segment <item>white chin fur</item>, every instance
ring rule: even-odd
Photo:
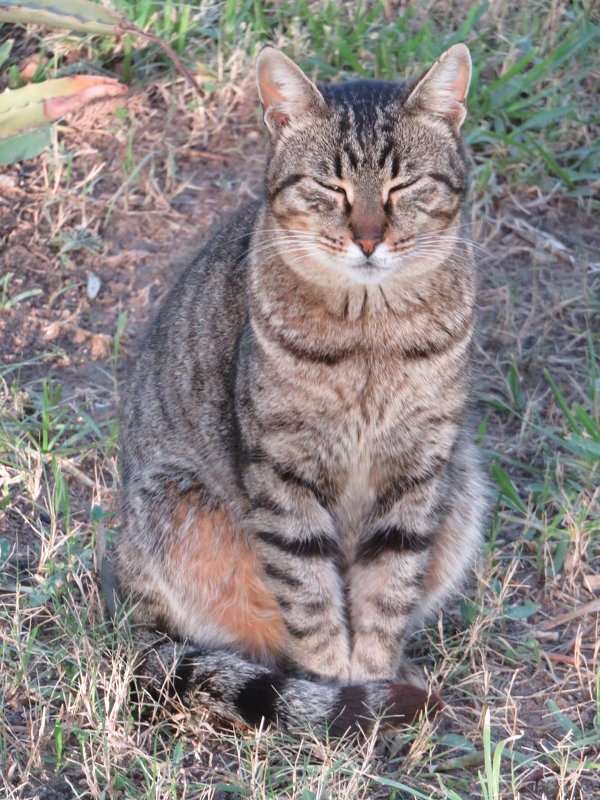
[[[336,272],[340,276],[354,283],[365,285],[371,285],[381,283],[389,278],[406,264],[409,258],[391,254],[385,244],[378,245],[371,257],[367,259],[359,246],[351,242],[346,252],[338,257],[332,257],[328,254],[320,253],[318,260],[327,268]]]
[[[444,249],[440,248],[439,255],[425,254],[419,244],[414,248],[405,254],[392,253],[385,243],[378,246],[368,261],[362,251],[357,245],[352,242],[345,255],[335,262],[335,269],[359,284],[375,284],[384,282],[393,276],[401,279],[403,274],[412,278],[424,274],[437,267],[443,260],[445,256]]]
[[[393,258],[388,254],[384,255],[385,244],[377,249],[371,259],[367,260],[362,251],[356,244],[351,243],[345,253],[339,255],[334,255],[323,250],[316,244],[306,244],[305,249],[305,258],[297,253],[288,260],[283,256],[289,267],[299,274],[306,278],[312,278],[320,283],[324,278],[326,283],[350,282],[363,285],[379,283],[392,275],[401,265],[403,259]]]
[[[318,283],[335,284],[340,282],[367,285],[382,283],[393,276],[405,271],[412,276],[426,272],[437,265],[438,261],[433,259],[425,261],[419,257],[419,247],[405,255],[392,254],[385,243],[378,246],[369,260],[355,243],[350,243],[346,252],[337,256],[322,250],[316,243],[304,245],[305,254],[296,253],[289,260],[283,256],[290,268],[306,279],[312,279]]]

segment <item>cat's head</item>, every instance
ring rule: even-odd
[[[288,264],[300,273],[322,271],[359,283],[381,282],[401,274],[412,274],[433,268],[447,256],[458,236],[461,212],[466,193],[466,169],[460,129],[466,115],[465,104],[471,73],[471,59],[465,44],[456,44],[446,51],[415,85],[409,86],[380,81],[355,81],[317,87],[290,59],[273,47],[264,47],[257,60],[257,78],[259,94],[271,140],[271,153],[266,180],[267,201],[276,227],[265,232],[264,252],[275,246]]]

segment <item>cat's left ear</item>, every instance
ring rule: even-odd
[[[302,124],[312,115],[320,113],[325,108],[325,101],[318,89],[289,58],[272,46],[265,46],[258,56],[256,68],[258,91],[264,114],[264,121],[271,134],[279,134],[283,128]]]
[[[452,46],[443,54],[419,81],[403,106],[408,110],[420,110],[445,119],[458,130],[463,124],[466,114],[466,107],[465,103],[470,83],[472,70],[470,54],[465,44],[460,43]]]

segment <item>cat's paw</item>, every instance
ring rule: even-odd
[[[316,651],[306,650],[294,653],[293,661],[298,665],[313,674],[322,678],[331,679],[342,685],[350,683],[350,658],[349,647],[346,641],[342,639],[338,640],[334,639],[325,646]]]
[[[356,684],[374,680],[387,679],[394,680],[396,676],[396,671],[387,654],[381,652],[381,656],[378,660],[375,656],[377,652],[375,649],[370,651],[363,648],[355,647],[350,662],[350,683]]]

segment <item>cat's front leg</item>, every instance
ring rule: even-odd
[[[251,518],[251,537],[262,564],[265,578],[279,605],[287,633],[285,656],[292,662],[308,671],[346,683],[350,674],[350,642],[345,608],[344,587],[338,569],[339,556],[337,539],[333,525],[327,513],[314,498],[307,496],[292,502],[289,493],[285,508],[275,505],[273,500],[265,502],[264,495],[258,497]]]
[[[438,609],[443,599],[458,587],[474,557],[480,540],[483,509],[483,490],[476,456],[470,443],[462,443],[455,451],[446,471],[409,479],[402,477],[396,481],[395,495],[389,491],[387,503],[382,503],[380,518],[373,516],[358,542],[350,577],[351,620],[353,639],[350,674],[353,682],[382,677],[396,677],[402,664],[402,653],[406,635],[428,615]]]
[[[421,601],[422,581],[429,559],[430,536],[426,531],[418,535],[399,524],[378,527],[363,538],[358,547],[356,560],[350,571],[350,596],[353,645],[349,678],[355,683],[371,679],[396,677],[402,661],[402,652],[407,628]]]
[[[425,594],[424,580],[432,555],[432,547],[444,512],[445,496],[449,493],[450,479],[448,464],[454,437],[441,437],[438,452],[428,453],[426,458],[415,449],[410,460],[411,470],[396,471],[394,460],[380,469],[375,501],[355,546],[349,577],[350,618],[353,643],[350,674],[353,682],[379,678],[394,678],[399,673],[406,636],[418,616]]]

